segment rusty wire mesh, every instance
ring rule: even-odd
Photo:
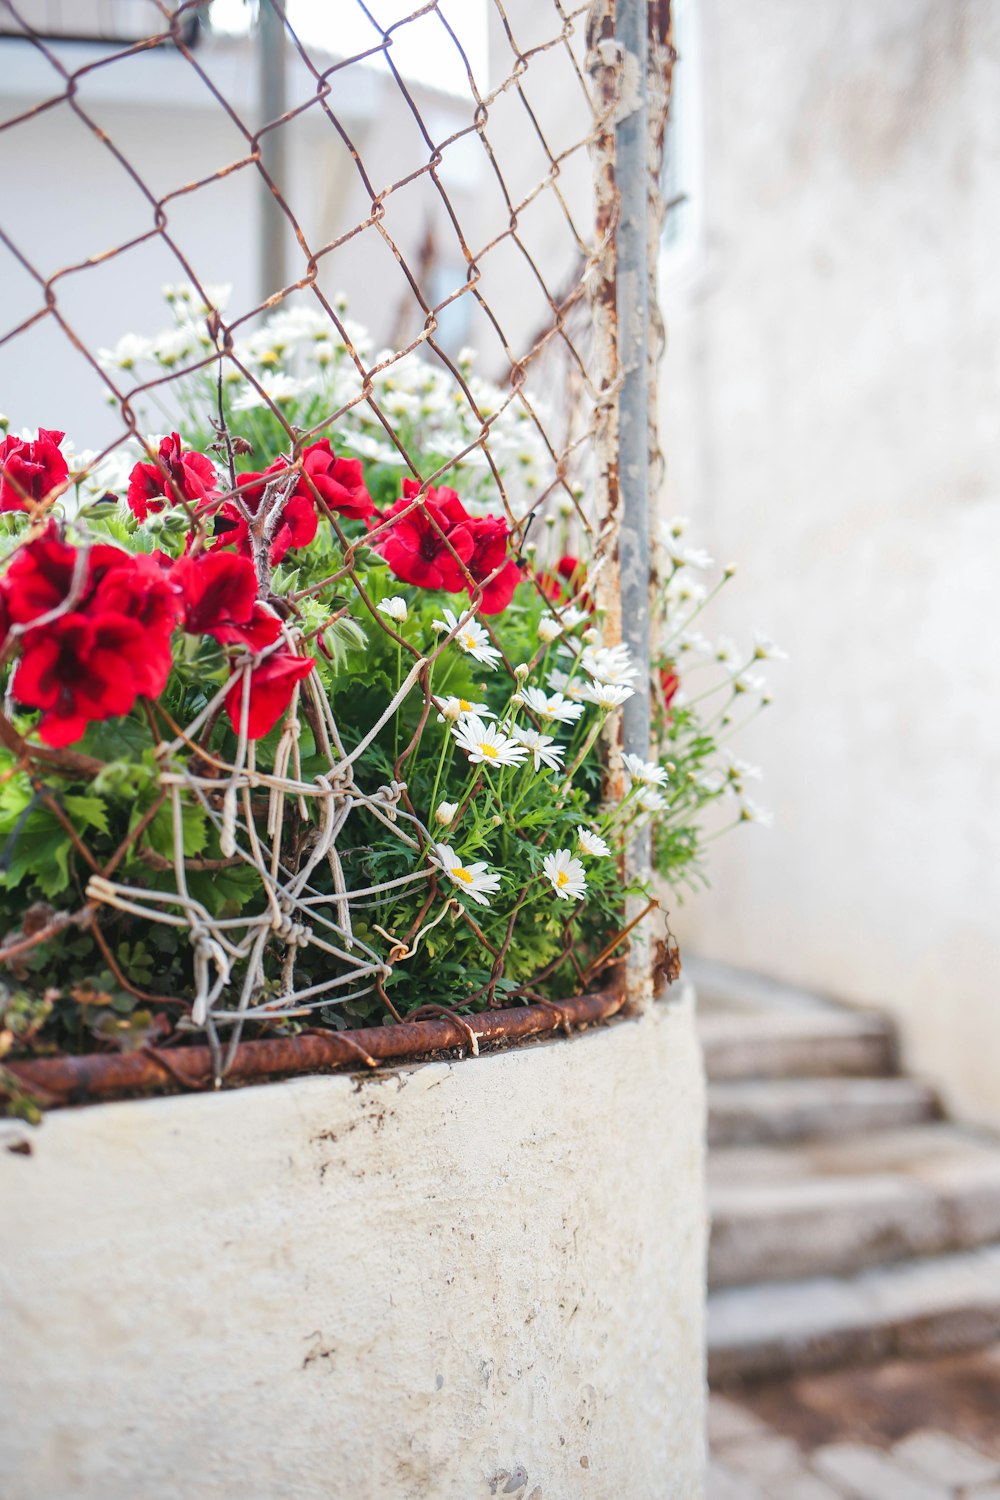
[[[79,906],[19,941],[23,947],[79,927],[92,934],[120,985],[147,1000],[165,999],[127,973],[105,927],[123,913],[185,933],[194,957],[187,1029],[204,1030],[220,1075],[232,1061],[247,1023],[314,1013],[374,993],[394,1012],[384,984],[445,919],[477,927],[474,913],[443,890],[428,810],[410,801],[406,769],[435,715],[432,668],[460,637],[507,561],[477,579],[464,569],[470,602],[421,650],[368,595],[355,565],[360,548],[379,544],[380,525],[358,536],[303,469],[303,450],[327,435],[384,473],[416,481],[409,512],[436,486],[454,486],[472,513],[502,516],[518,566],[551,612],[580,604],[581,586],[568,584],[557,600],[536,549],[590,554],[589,580],[614,610],[617,530],[614,405],[620,372],[614,312],[614,123],[620,103],[620,61],[606,44],[614,8],[547,1],[489,5],[490,66],[473,60],[454,8],[433,0],[402,16],[356,1],[351,55],[332,55],[296,31],[293,12],[264,0],[284,37],[286,108],[266,120],[248,91],[254,40],[196,35],[207,0],[150,0],[148,33],[70,45],[45,31],[44,4],[0,0],[6,48],[20,48],[27,97],[0,122],[0,147],[16,181],[19,155],[72,141],[73,192],[88,213],[54,212],[47,224],[13,200],[0,228],[7,277],[0,368],[6,390],[25,382],[19,416],[47,390],[55,407],[71,384],[79,426],[102,433],[98,449],[76,459],[88,495],[119,488],[138,459],[159,466],[198,551],[225,505],[241,505],[234,455],[245,431],[281,438],[286,467],[255,512],[241,510],[262,579],[285,502],[302,477],[341,554],[322,581],[289,598],[326,616],[284,611],[281,649],[305,655],[345,616],[393,639],[402,665],[397,689],[364,733],[347,735],[313,673],[296,686],[271,766],[260,767],[247,726],[250,657],[239,670],[244,685],[235,755],[222,761],[204,746],[232,685],[225,682],[185,724],[154,718],[160,809],[170,809],[171,851],[151,858],[159,884],[123,882],[116,873],[151,821],[141,818],[110,857],[97,857],[77,827],[71,835],[86,881]],[[215,392],[219,484],[207,509],[193,506],[148,432],[183,428],[189,391]],[[189,888],[205,864],[185,853],[182,799],[193,800],[218,836],[222,868],[252,867],[265,898],[250,914],[214,916]],[[101,760],[21,738],[6,704],[0,737],[61,821],[60,777],[100,775]],[[410,873],[358,883],[344,854],[357,813],[378,820],[417,860]],[[419,705],[418,723],[383,782],[368,785],[357,763],[404,698]],[[547,966],[529,981],[501,988],[515,923],[500,944],[483,941],[486,978],[465,999],[489,1005],[543,996]],[[130,130],[126,103],[174,101],[190,92],[193,125],[176,114],[174,140]],[[426,893],[408,930],[387,932],[373,920],[382,896],[404,884]],[[459,83],[449,96],[396,61],[413,40]],[[573,965],[581,989],[597,976],[610,951],[579,962],[569,921],[557,962]],[[170,281],[174,330],[151,334],[150,292]],[[283,283],[262,286],[255,253],[260,213]],[[306,724],[324,771],[304,776],[298,748]],[[505,674],[515,675],[488,615],[476,616]],[[308,952],[324,954],[322,976],[295,977]],[[228,306],[216,283],[236,282]]]

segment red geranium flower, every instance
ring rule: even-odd
[[[117,612],[136,620],[149,632],[169,637],[179,620],[182,610],[179,586],[171,574],[172,560],[163,553],[130,555],[109,546],[92,547],[89,559],[91,581],[97,580],[90,598],[89,610]]]
[[[394,523],[375,543],[375,547],[397,577],[403,581],[429,589],[457,592],[465,588],[467,581],[465,567],[476,548],[471,521],[456,492],[446,487],[430,488],[414,503],[421,486],[414,480],[403,480],[403,497],[384,513],[381,520]]]
[[[472,521],[474,549],[468,564],[468,569],[475,583],[483,585],[480,609],[484,615],[500,614],[507,608],[521,579],[520,569],[514,560],[505,561],[510,534],[508,526],[502,518],[490,515]],[[469,586],[470,597],[475,586]]]
[[[36,440],[25,440],[9,434],[0,444],[0,512],[27,510],[30,502],[40,502],[64,488],[68,479],[68,465],[59,447],[64,436],[63,432],[39,428]]]
[[[363,482],[362,466],[360,460],[337,457],[329,440],[323,438],[304,450],[302,456],[302,472],[295,494],[310,498],[314,495],[309,480],[328,508],[352,519],[364,519],[374,513],[375,506]]]
[[[3,580],[3,585],[11,622],[25,624],[49,612],[65,600],[72,584],[77,555],[76,549],[60,540],[55,524],[51,522],[43,534],[17,551],[11,560]]]
[[[222,643],[243,643],[257,652],[276,641],[281,629],[279,618],[257,600],[257,579],[253,563],[246,557],[216,551],[182,557],[173,567],[173,578],[182,593],[185,631],[191,634],[209,634]]]
[[[170,638],[180,612],[177,589],[165,569],[162,556],[133,556],[107,543],[94,546],[85,554],[60,539],[54,523],[44,533],[14,555],[2,584],[4,612],[11,622],[25,626],[21,661],[14,680],[14,695],[26,706],[44,710],[39,733],[49,744],[65,745],[80,737],[88,721],[128,712],[140,694],[157,695],[164,687],[172,665]],[[76,580],[76,590],[71,609],[40,626],[34,623],[71,599]],[[78,574],[85,555],[85,574]]]
[[[669,718],[669,711],[673,700],[679,688],[680,682],[673,664],[668,664],[661,667],[659,671],[659,678],[663,705]]]
[[[138,622],[110,612],[92,618],[73,610],[40,629],[27,631],[13,684],[14,697],[25,706],[44,710],[38,732],[45,743],[59,748],[80,739],[88,722],[129,713],[150,674],[148,635]]]
[[[258,666],[250,669],[250,680],[247,734],[250,739],[261,739],[269,733],[290,704],[296,684],[307,676],[315,664],[315,658],[298,656],[290,652],[280,651],[267,656]],[[225,698],[225,708],[235,731],[239,733],[243,699],[243,674],[239,671]]]
[[[537,581],[545,596],[554,603],[559,604],[574,598],[579,606],[592,612],[594,607],[590,594],[582,588],[586,578],[586,568],[582,561],[571,555],[563,555],[556,564],[554,572],[546,573],[540,576]]]
[[[131,472],[127,498],[128,506],[141,523],[148,515],[162,511],[167,504],[174,505],[181,497],[200,505],[218,495],[216,470],[210,459],[200,452],[184,450],[179,435],[175,432],[164,438],[159,445],[159,463],[138,462]]]

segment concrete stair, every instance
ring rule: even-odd
[[[709,1377],[718,1384],[903,1355],[929,1355],[986,1344],[1000,1337],[1000,1142],[944,1121],[932,1089],[898,1073],[895,1037],[886,1019],[871,1012],[850,1012],[826,999],[713,965],[687,964],[699,994],[699,1020],[709,1081],[709,1200],[712,1224],[709,1258]]]
[[[909,1078],[822,1078],[756,1079],[708,1083],[709,1118],[708,1137],[710,1147],[757,1143],[796,1142],[805,1139],[887,1129],[933,1119],[938,1112],[934,1092]]]

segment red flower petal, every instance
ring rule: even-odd
[[[189,554],[179,559],[173,569],[173,578],[182,591],[184,610],[184,629],[190,634],[215,633],[219,630],[250,622],[257,597],[258,580],[252,563],[248,558],[225,551],[213,550],[193,556]]]
[[[54,492],[64,489],[68,478],[68,466],[59,446],[65,434],[56,430],[39,429],[36,440],[26,440],[10,434],[0,442],[0,512],[27,510],[30,502],[41,502]]]
[[[289,652],[275,652],[250,671],[250,681],[247,731],[249,739],[260,739],[268,734],[289,706],[297,683],[303,680],[316,664],[313,657],[302,657]],[[235,732],[239,733],[244,688],[242,672],[238,672],[225,700],[225,707]]]

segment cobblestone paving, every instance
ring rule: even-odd
[[[879,1366],[795,1377],[712,1394],[709,1409],[710,1466],[705,1500],[1000,1500],[1000,1347],[999,1343],[985,1350],[930,1360],[899,1361]]]

